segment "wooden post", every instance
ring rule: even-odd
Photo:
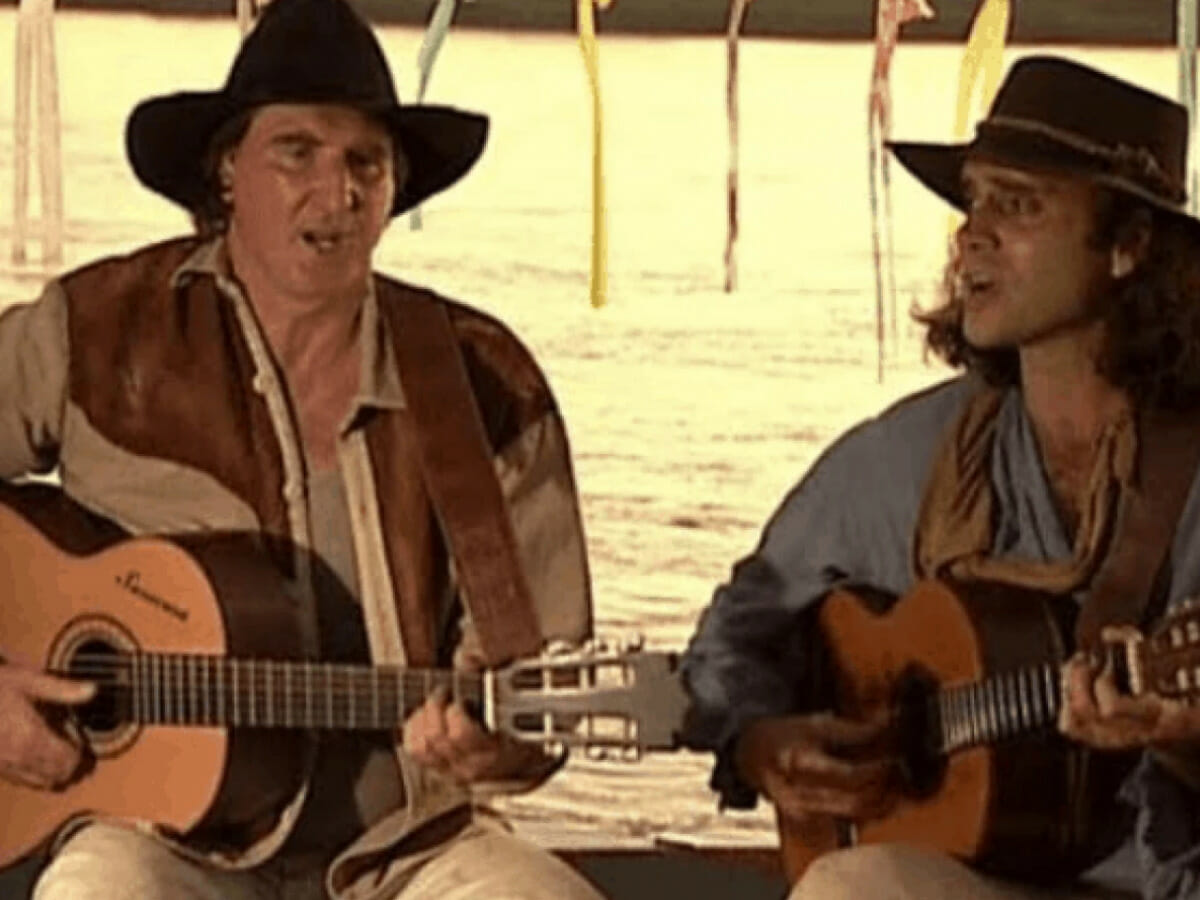
[[[61,155],[61,137],[53,24],[54,0],[22,0],[18,11],[15,83],[16,87],[14,129],[14,197],[12,257],[14,263],[23,264],[26,260],[25,244],[29,225],[29,185],[32,154],[31,143],[35,94],[38,135],[37,150],[40,195],[42,263],[55,266],[62,262],[63,222]]]

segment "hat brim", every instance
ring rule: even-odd
[[[404,152],[409,166],[408,178],[398,189],[391,214],[397,215],[418,205],[426,199],[448,188],[464,176],[481,157],[489,135],[489,120],[486,116],[449,107],[432,105],[397,106],[384,117],[391,122],[393,134]]]
[[[888,142],[886,146],[903,166],[926,187],[959,210],[965,210],[962,181],[962,171],[970,144],[941,144],[910,142]]]
[[[1036,172],[1066,173],[1086,178],[1098,184],[1136,196],[1159,210],[1200,226],[1200,222],[1179,205],[1166,200],[1127,178],[1111,173],[1103,161],[1090,154],[1047,137],[1007,132],[1001,129],[988,129],[984,126],[978,137],[970,143],[944,144],[917,142],[886,142],[886,146],[903,166],[924,185],[958,210],[965,212],[966,204],[962,181],[963,166],[969,158]]]
[[[224,92],[182,92],[141,102],[129,117],[126,130],[126,150],[135,174],[144,185],[192,211],[200,208],[211,190],[205,179],[204,158],[213,137],[223,123],[254,105],[234,102]],[[486,116],[445,106],[427,105],[396,105],[363,110],[383,122],[406,157],[408,168],[407,178],[398,185],[391,212],[392,216],[399,215],[452,185],[467,173],[479,159],[487,142],[489,124]]]

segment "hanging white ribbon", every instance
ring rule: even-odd
[[[868,176],[872,223],[873,259],[876,281],[877,379],[883,383],[885,361],[885,322],[890,318],[894,341],[897,334],[897,316],[895,298],[893,237],[889,161],[883,145],[891,135],[890,64],[899,36],[900,27],[908,21],[932,18],[935,12],[925,0],[878,0],[876,10],[875,56],[868,100]],[[880,207],[881,195],[883,202],[882,213]]]
[[[426,29],[417,60],[419,79],[416,102],[420,103],[424,100],[435,62],[447,35],[459,0],[438,0]],[[410,229],[419,231],[423,225],[420,207],[416,207],[410,213]]]
[[[16,107],[14,113],[14,191],[12,257],[14,263],[23,264],[26,259],[25,243],[29,221],[28,217],[30,166],[36,152],[41,205],[40,227],[43,265],[54,266],[62,262],[63,254],[63,212],[60,119],[54,27],[54,0],[21,0],[17,15],[16,80]],[[31,145],[35,111],[38,135],[35,149]]]

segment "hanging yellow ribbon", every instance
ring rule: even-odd
[[[593,0],[578,0],[578,24],[580,45],[591,89],[593,130],[592,176],[593,194],[592,247],[590,282],[590,296],[592,307],[600,308],[607,300],[607,275],[606,271],[607,245],[605,198],[603,171],[603,123],[599,77],[598,49],[595,30]],[[612,0],[597,0],[596,5],[603,10],[611,6]]]
[[[965,47],[960,69],[959,86],[953,135],[960,139],[965,139],[972,110],[972,103],[978,86],[979,108],[984,110],[991,105],[1003,74],[1003,52],[1010,20],[1010,0],[981,0]],[[950,222],[951,235],[957,229],[957,218],[952,215]]]

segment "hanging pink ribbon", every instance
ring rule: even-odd
[[[869,181],[872,224],[873,257],[876,279],[876,316],[878,359],[878,381],[883,382],[885,351],[885,319],[890,318],[895,338],[897,326],[895,295],[892,211],[888,158],[882,145],[891,137],[890,65],[902,25],[910,21],[933,18],[935,12],[926,0],[877,0],[875,54],[868,104],[868,145]],[[884,208],[880,210],[881,194]]]

